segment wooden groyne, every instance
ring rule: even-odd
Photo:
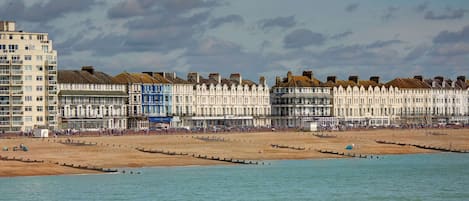
[[[369,159],[375,158],[379,158],[379,156],[368,155],[362,154],[358,154],[350,152],[341,152],[332,150],[320,149],[316,149],[316,151],[321,153],[328,154],[343,156],[347,157],[364,158],[371,158]]]
[[[191,136],[195,139],[196,139],[208,142],[223,142],[230,141],[226,139],[221,137],[211,136],[213,137],[207,136],[208,137],[202,136]]]
[[[337,138],[337,135],[326,134],[322,133],[314,133],[311,135],[321,138]]]
[[[306,148],[304,147],[298,147],[287,145],[274,144],[270,144],[271,147],[276,148],[286,149],[299,150],[306,150]]]
[[[114,173],[119,171],[117,169],[105,168],[98,167],[94,166],[88,166],[76,164],[70,163],[62,163],[56,162],[55,164],[62,166],[67,167],[78,169],[87,170],[95,171],[107,173]]]
[[[0,154],[0,160],[7,161],[15,161],[27,163],[44,163],[44,160],[34,160],[27,158],[28,159],[20,158],[4,156],[1,156]]]
[[[231,163],[236,164],[254,165],[265,164],[263,163],[264,162],[260,163],[257,161],[245,160],[229,158],[223,158],[215,156],[211,156],[196,154],[189,155],[195,158],[209,160],[219,161]]]
[[[428,145],[414,144],[399,142],[390,141],[380,140],[375,140],[376,143],[383,144],[390,144],[402,146],[412,146],[417,148],[430,150],[446,152],[463,153],[469,153],[469,150],[455,149],[444,147],[440,147]]]
[[[155,153],[167,155],[173,155],[171,156],[178,155],[190,155],[187,153],[183,152],[179,152],[164,150],[157,150],[141,148],[134,148],[138,151],[148,153]]]

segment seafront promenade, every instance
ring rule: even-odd
[[[268,165],[268,160],[299,159],[347,158],[355,157],[359,160],[375,160],[385,158],[387,154],[404,154],[435,153],[444,151],[465,152],[469,149],[469,129],[374,129],[357,131],[311,132],[279,131],[252,132],[186,133],[127,133],[123,135],[104,135],[98,136],[60,135],[54,138],[6,137],[0,138],[0,147],[9,149],[0,152],[0,177],[17,176],[102,173],[111,170],[121,171],[131,167],[166,166],[208,165],[226,165],[239,164]],[[13,147],[27,146],[27,151],[19,150],[13,151]]]

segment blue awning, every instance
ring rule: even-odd
[[[170,123],[172,119],[172,117],[149,117],[149,121],[153,123]]]

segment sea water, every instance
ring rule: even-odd
[[[54,200],[207,200],[390,200],[469,200],[469,154],[442,153],[441,154],[403,155],[391,155],[370,159],[342,159],[266,161],[266,165],[191,166],[185,167],[172,167],[127,169],[125,174],[46,176],[0,178],[0,200],[25,200],[29,201]],[[129,174],[131,170],[135,174]]]

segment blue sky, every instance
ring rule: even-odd
[[[265,75],[271,84],[277,76],[284,76],[288,70],[298,74],[307,69],[312,70],[319,79],[324,80],[326,76],[335,75],[344,80],[350,75],[359,75],[362,80],[378,74],[385,81],[397,77],[411,77],[418,74],[427,77],[441,75],[454,78],[459,75],[469,75],[469,0],[436,1],[422,0],[371,1],[257,0],[247,0],[226,1],[218,0],[61,0],[39,1],[29,0],[0,0],[0,19],[17,21],[17,26],[25,31],[48,32],[59,52],[59,68],[64,69],[77,69],[84,65],[93,65],[99,70],[114,75],[125,70],[129,72],[154,71],[174,71],[184,78],[188,72],[195,71],[203,73],[218,72],[225,76],[235,72],[241,73],[243,77],[257,81],[259,76]]]

